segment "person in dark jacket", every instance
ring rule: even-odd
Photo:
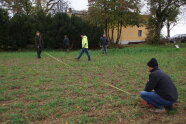
[[[176,88],[170,77],[165,73],[161,71],[158,67],[158,63],[156,59],[154,58],[152,58],[147,64],[149,71],[150,71],[149,80],[147,83],[145,88],[144,91],[140,92],[140,95],[142,99],[143,99],[149,104],[155,107],[154,112],[164,112],[165,110],[165,108],[169,108],[177,101],[178,97],[177,89]]]
[[[65,50],[68,51],[69,51],[70,42],[68,36],[66,35],[64,36],[63,45]]]
[[[43,40],[41,35],[39,31],[36,32],[35,41],[35,45],[37,53],[37,57],[40,58],[41,58],[41,54],[43,47]]]
[[[102,54],[104,54],[104,52],[107,56],[107,52],[108,40],[105,34],[100,38],[100,45],[102,48]]]

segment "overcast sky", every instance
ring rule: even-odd
[[[79,10],[84,10],[88,9],[88,0],[68,0],[72,3],[71,4],[72,9]]]
[[[88,0],[68,0],[72,3],[71,4],[72,9],[79,10],[87,10],[88,8]],[[181,21],[180,20],[179,24],[174,27],[171,31],[171,36],[173,36],[177,34],[186,34],[186,19]],[[162,32],[163,32],[164,35],[166,35],[166,29],[164,28]],[[183,16],[185,16],[184,14]]]

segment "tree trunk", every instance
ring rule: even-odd
[[[120,36],[121,38],[122,28],[122,23],[120,22],[118,22],[118,26],[117,29],[118,27],[117,34],[116,44],[119,44]]]
[[[161,30],[160,25],[160,23],[157,27],[155,34],[155,35],[154,39],[155,38],[154,42],[158,44],[160,43]]]
[[[106,18],[105,23],[105,33],[108,38],[108,31],[107,33],[108,29],[108,22]]]
[[[114,25],[111,29],[111,42],[114,42]]]
[[[170,26],[170,22],[171,21],[167,20],[167,38],[170,38],[170,29],[171,31]]]
[[[108,26],[107,31],[107,38],[111,37],[110,36],[110,28]]]
[[[154,40],[154,44],[159,44],[160,43],[161,33],[163,26],[163,21],[164,23],[163,18],[160,14],[157,18],[158,18],[157,21],[155,31]]]

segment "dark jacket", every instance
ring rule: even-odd
[[[146,85],[145,91],[150,92],[153,90],[159,95],[166,100],[174,102],[178,99],[178,95],[177,90],[174,84],[168,75],[160,70],[159,68],[156,68],[152,70],[150,75],[149,76],[149,80]]]
[[[36,35],[35,38],[35,44],[36,48],[40,47],[38,48],[43,48],[43,40],[41,35],[39,36]]]
[[[68,37],[66,37],[65,39],[64,37],[63,44],[63,45],[68,46],[70,45],[70,42]]]
[[[108,39],[105,37],[101,37],[100,40],[100,44],[101,46],[105,46],[108,45]]]

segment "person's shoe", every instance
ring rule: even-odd
[[[166,110],[172,110],[173,109],[173,105],[167,105],[169,106],[164,106]]]
[[[165,108],[164,107],[162,108],[158,108],[150,109],[151,112],[158,113],[162,113],[166,112]]]
[[[79,59],[77,58],[74,59],[77,61],[79,61]]]
[[[146,101],[142,100],[141,99],[140,103],[144,109],[145,107],[150,108],[154,108],[154,106],[150,104],[149,105]]]

